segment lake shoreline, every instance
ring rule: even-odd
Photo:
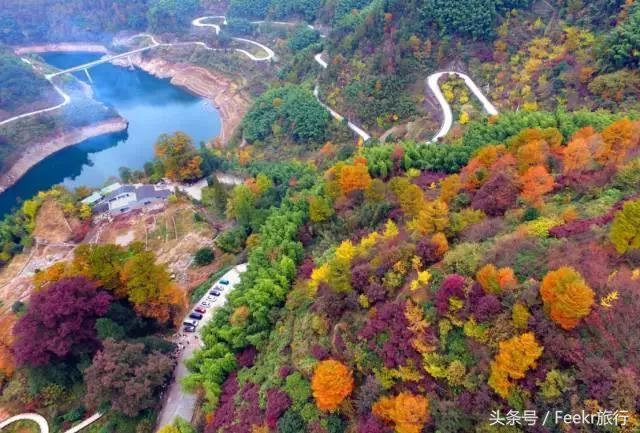
[[[99,136],[123,131],[128,128],[128,121],[123,118],[119,117],[97,123],[74,129],[56,136],[46,138],[42,141],[31,146],[22,153],[14,163],[10,166],[8,170],[3,171],[0,177],[0,193],[2,193],[14,184],[34,166],[46,158],[63,149],[80,143],[85,140]]]
[[[222,124],[220,138],[222,143],[226,144],[239,125],[251,102],[250,98],[243,92],[239,90],[238,86],[230,79],[219,74],[215,74],[203,67],[182,63],[171,62],[158,57],[144,58],[140,54],[129,56],[134,66],[160,79],[170,79],[170,83],[200,97],[207,99],[218,111]],[[129,66],[129,61],[117,60],[112,63],[118,66]]]
[[[107,54],[110,52],[108,48],[102,44],[90,43],[85,43],[65,42],[63,43],[55,43],[36,45],[14,47],[15,54],[20,55],[34,53],[68,52],[87,52]]]
[[[251,104],[251,100],[230,78],[212,72],[206,68],[185,63],[170,62],[159,57],[144,58],[140,53],[124,59],[118,59],[110,62],[116,66],[125,67],[132,65],[160,79],[169,79],[171,84],[208,100],[218,110],[222,124],[220,136],[222,143],[226,144],[240,124],[241,120]],[[33,53],[68,52],[92,52],[106,54],[112,53],[108,47],[103,44],[75,42],[65,42],[15,47],[14,52],[19,55]]]
[[[218,111],[221,122],[220,138],[223,145],[227,143],[240,123],[251,102],[250,98],[230,79],[219,74],[215,74],[203,67],[182,63],[176,63],[153,57],[147,59],[138,54],[129,57],[134,66],[160,79],[169,79],[171,84],[209,101]],[[63,149],[80,143],[85,140],[99,136],[126,130],[129,122],[121,116],[94,124],[82,127],[51,137],[47,137],[27,149],[5,170],[0,170],[0,194],[12,186],[34,166],[46,158]],[[14,52],[19,55],[34,53],[69,52],[91,52],[107,54],[111,51],[106,46],[92,43],[55,43],[29,46],[14,47]],[[116,60],[110,63],[120,67],[130,67],[128,60],[125,62]]]

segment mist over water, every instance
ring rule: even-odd
[[[153,145],[160,134],[183,131],[192,137],[196,145],[220,134],[221,122],[217,110],[207,101],[171,85],[168,80],[158,79],[138,69],[121,68],[105,63],[89,70],[93,83],[94,98],[118,111],[130,123],[127,132],[106,135],[89,139],[55,153],[34,166],[13,186],[0,195],[0,215],[6,214],[22,200],[30,198],[39,191],[47,189],[57,184],[62,184],[71,189],[84,185],[92,187],[99,187],[112,176],[117,176],[119,168],[124,166],[134,169],[142,169],[144,163],[153,158]],[[93,53],[49,53],[41,56],[51,65],[63,69],[93,61],[100,56]],[[75,74],[88,84],[88,79],[83,71]]]

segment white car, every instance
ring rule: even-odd
[[[200,305],[206,308],[207,308],[211,307],[211,303],[204,301],[200,303]]]

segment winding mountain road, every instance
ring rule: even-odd
[[[63,98],[63,102],[54,106],[26,113],[12,117],[0,122],[0,126],[7,124],[20,119],[59,109],[69,104],[72,98],[67,94],[55,84],[53,82],[51,77],[45,76],[45,77],[50,83],[53,87],[56,92]],[[30,60],[25,58],[21,58],[22,61],[30,65],[35,69],[35,67]]]
[[[249,39],[234,37],[230,39],[237,41],[251,44],[260,48],[266,52],[267,56],[258,57],[247,51],[236,47],[234,50],[245,55],[254,61],[267,61],[275,58],[275,53],[268,47],[258,42]],[[196,27],[209,27],[214,28],[216,35],[221,31],[220,25],[211,23],[205,23],[204,21],[212,19],[223,19],[223,25],[227,25],[226,17],[222,16],[205,16],[194,19],[191,24]],[[202,42],[196,42],[196,44],[202,46],[206,49],[214,51],[224,51],[224,49],[214,48],[209,47],[208,45]],[[189,44],[189,42],[179,43],[182,44]],[[176,45],[174,44],[165,44],[168,45]]]
[[[436,98],[441,108],[443,114],[443,118],[440,130],[429,142],[436,142],[447,135],[452,125],[453,121],[452,111],[450,106],[443,94],[438,83],[439,79],[446,75],[456,75],[464,80],[467,86],[482,104],[485,111],[490,115],[497,115],[498,112],[494,105],[489,101],[471,78],[467,75],[463,73],[452,71],[445,71],[432,74],[427,78],[427,85]]]
[[[162,46],[169,47],[174,46],[197,45],[207,50],[214,51],[225,51],[225,49],[213,48],[201,41],[188,42],[166,43],[158,42],[152,34],[146,33],[142,33],[131,36],[128,40],[132,40],[136,38],[143,37],[150,39],[151,45],[119,54],[105,56],[98,60],[71,68],[50,74],[46,74],[45,77],[52,85],[55,91],[63,98],[63,102],[47,108],[36,110],[11,117],[0,122],[0,126],[5,125],[17,120],[57,110],[67,105],[71,102],[71,97],[53,83],[52,79],[61,75],[78,71],[94,66]],[[239,48],[234,48],[233,50],[246,56],[253,61],[259,62],[268,61],[275,58],[275,52],[268,47],[258,42],[249,39],[233,37],[232,40],[253,45],[265,51],[266,55],[262,56],[257,56],[246,50]],[[226,18],[222,16],[204,16],[196,19],[192,21],[192,25],[196,27],[213,27],[217,35],[220,31],[220,25],[203,22],[210,19],[223,18],[223,24],[226,24]],[[25,58],[20,58],[26,63],[35,68],[31,61]]]
[[[34,413],[22,413],[24,414],[15,415],[0,422],[0,430],[9,425],[19,421],[31,421],[37,424],[41,433],[49,433],[50,431],[47,420],[41,415]],[[77,425],[62,433],[76,433],[82,430],[100,418],[103,414],[98,412],[83,421]]]
[[[430,75],[427,79],[427,83],[431,91],[435,96],[441,108],[443,115],[442,123],[439,131],[429,142],[436,142],[447,135],[452,126],[453,118],[451,107],[442,92],[438,83],[439,79],[446,75],[456,75],[463,79],[465,83],[482,104],[485,111],[490,115],[497,115],[498,112],[494,105],[487,99],[480,89],[470,77],[466,74],[454,71],[442,71]],[[319,97],[318,86],[317,83],[314,89],[314,94],[319,103],[329,111],[333,117],[340,121],[342,120],[343,116],[333,110],[321,101]],[[370,138],[370,135],[349,121],[349,127],[366,141]],[[328,68],[328,63],[322,57],[323,53],[319,53],[314,56],[314,60],[324,69]]]
[[[59,109],[70,103],[71,99],[68,95],[52,82],[52,78],[64,74],[88,68],[103,63],[161,46],[169,47],[173,46],[196,45],[211,51],[224,51],[225,49],[210,47],[207,43],[200,41],[165,43],[158,42],[152,34],[146,33],[142,33],[131,36],[128,40],[141,37],[145,37],[151,40],[151,45],[123,53],[104,57],[99,60],[45,76],[59,95],[63,98],[63,102],[54,106],[18,115],[0,122],[0,127],[16,120]],[[430,75],[427,79],[427,84],[440,106],[443,116],[440,129],[429,142],[436,142],[447,135],[453,123],[452,111],[438,84],[439,79],[443,76],[452,74],[460,77],[482,104],[485,111],[490,115],[497,115],[498,111],[485,96],[480,89],[468,75],[454,71],[442,71]],[[257,56],[246,50],[239,48],[234,48],[233,50],[246,56],[252,61],[261,62],[275,59],[275,52],[265,45],[249,39],[233,37],[232,40],[253,45],[267,53],[263,56]],[[191,23],[194,27],[213,28],[217,36],[221,30],[221,24],[206,22],[212,20],[221,20],[222,26],[227,24],[226,17],[221,15],[195,18]],[[316,84],[313,93],[318,102],[338,121],[343,121],[344,116],[332,109],[320,99],[318,83]],[[348,127],[364,141],[370,140],[371,135],[362,128],[348,120]],[[322,57],[322,52],[314,55],[314,60],[325,70],[329,64]],[[275,21],[268,23],[280,25],[293,25],[297,23]],[[267,23],[266,21],[252,21],[253,25]],[[34,67],[28,59],[21,59]],[[315,28],[311,25],[307,24],[311,29]]]

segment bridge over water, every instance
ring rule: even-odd
[[[127,57],[137,53],[143,52],[159,46],[157,42],[153,41],[151,45],[126,52],[118,54],[111,55],[107,55],[97,60],[81,65],[76,66],[68,69],[45,75],[48,80],[61,75],[81,71],[86,71],[88,69],[104,63],[110,62],[117,59]]]

